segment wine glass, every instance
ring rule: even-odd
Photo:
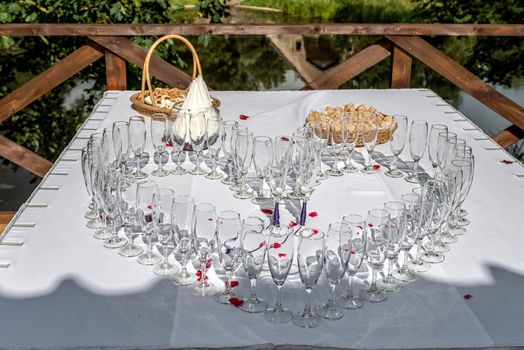
[[[217,115],[212,115],[208,117],[207,122],[206,144],[213,163],[211,171],[205,175],[206,178],[211,179],[220,179],[224,176],[217,170],[217,159],[221,149],[222,149],[224,137],[224,129],[223,124],[221,118]]]
[[[103,157],[104,161],[108,167],[112,170],[118,170],[118,164],[114,150],[113,142],[112,137],[112,127],[108,127],[103,130],[102,135],[102,142],[101,146],[102,146],[101,150]]]
[[[457,133],[447,132],[447,138],[445,133],[441,133],[440,138],[438,156],[439,154],[439,169],[442,171],[449,168],[451,162],[454,158],[454,154],[456,150],[457,144]]]
[[[206,139],[207,127],[207,123],[206,119],[205,110],[197,111],[192,111],[188,110],[189,118],[189,136],[191,143],[192,148],[196,153],[196,165],[190,172],[191,174],[196,175],[202,175],[206,173],[204,169],[201,168],[202,158],[202,152],[204,148]]]
[[[128,128],[129,146],[134,155],[135,167],[135,171],[131,174],[138,180],[146,178],[149,175],[142,171],[140,165],[140,157],[144,151],[145,147],[146,139],[146,127],[144,117],[140,116],[133,116],[129,118]]]
[[[193,245],[200,267],[201,275],[200,275],[193,291],[194,294],[201,296],[213,295],[217,293],[216,287],[208,283],[206,274],[207,270],[206,264],[210,261],[213,252],[215,248],[216,217],[216,213],[214,205],[210,203],[200,203],[195,206],[192,223],[193,231]]]
[[[153,268],[153,273],[160,276],[169,276],[173,274],[178,270],[175,265],[171,264],[168,259],[169,253],[168,245],[172,241],[173,235],[174,197],[175,199],[174,191],[170,189],[160,188],[153,193],[153,210],[152,214],[153,222],[153,230],[157,235],[158,239],[162,246],[163,256],[162,262]]]
[[[321,274],[325,260],[324,256],[325,248],[325,237],[324,232],[316,229],[309,229],[301,231],[297,251],[297,261],[301,280],[305,287],[306,293],[305,306],[303,311],[295,314],[292,320],[295,325],[306,328],[313,328],[318,326],[320,322],[320,316],[312,312],[311,307],[311,293],[313,288],[316,284]]]
[[[137,183],[136,208],[137,221],[139,222],[143,236],[145,236],[147,240],[147,250],[137,258],[137,262],[143,265],[151,266],[158,264],[161,260],[161,256],[154,252],[153,251],[152,239],[153,229],[153,196],[158,187],[155,181],[146,180]]]
[[[343,217],[343,222],[347,224],[350,227],[352,235],[351,242],[351,254],[348,262],[347,271],[349,286],[347,293],[337,299],[337,304],[342,307],[348,309],[357,309],[362,307],[363,303],[359,296],[354,291],[354,282],[355,276],[359,269],[365,257],[366,229],[366,222],[363,216],[356,214],[348,214]]]
[[[312,133],[314,138],[322,142],[321,144],[323,148],[321,153],[323,154],[326,150],[328,143],[330,135],[330,122],[328,118],[323,117],[323,118],[316,119],[312,125]],[[319,173],[318,178],[320,180],[324,180],[329,177],[322,169]]]
[[[217,223],[216,238],[218,250],[219,261],[227,276],[224,292],[216,295],[215,300],[220,303],[224,304],[228,304],[230,298],[237,296],[237,294],[231,284],[232,276],[239,266],[241,256],[240,231],[241,223],[240,214],[235,211],[222,211],[217,218]]]
[[[302,194],[302,206],[299,225],[305,226],[307,217],[307,204],[311,197],[315,189],[320,171],[322,146],[320,140],[311,140],[309,143],[309,151],[305,158],[301,178],[302,178],[300,190]]]
[[[407,193],[402,195],[401,196],[401,200],[404,204],[406,208],[405,223],[405,231],[404,239],[401,244],[401,251],[403,251],[403,262],[400,268],[393,272],[393,276],[398,280],[405,282],[411,282],[416,280],[415,274],[409,270],[408,265],[409,252],[415,244],[417,242],[419,231],[421,199],[421,195],[413,193]]]
[[[461,227],[455,227],[454,234],[462,234],[466,232],[463,226],[469,225],[469,221],[466,217],[467,211],[461,208],[464,201],[469,193],[473,180],[474,171],[475,165],[475,160],[471,146],[466,146],[463,152],[460,150],[460,155],[456,153],[456,158],[461,159],[466,159],[472,163],[472,168],[470,177],[467,182],[466,187],[460,198],[456,212],[456,225]]]
[[[99,148],[92,146],[94,150],[88,152],[89,182],[92,194],[92,200],[94,201],[98,219],[93,220],[92,228],[98,228],[92,236],[97,239],[105,240],[111,237],[111,231],[108,226],[106,216],[103,210],[103,206],[101,202],[102,189],[98,187],[97,179],[98,175],[98,172],[102,171],[103,165],[103,160],[99,152]]]
[[[172,122],[170,132],[171,144],[173,145],[173,149],[171,155],[171,159],[176,165],[175,169],[170,172],[175,175],[182,175],[187,173],[187,170],[182,167],[182,165],[186,157],[186,153],[184,151],[185,144],[188,131],[188,125],[187,120],[185,115],[180,115]]]
[[[379,289],[377,285],[377,272],[383,268],[384,262],[388,252],[389,242],[389,226],[390,216],[387,210],[383,209],[370,209],[367,218],[366,243],[366,255],[368,264],[372,270],[372,282],[369,288],[360,292],[360,296],[365,300],[371,302],[381,302],[386,300],[387,298],[386,294],[383,289]]]
[[[163,168],[164,164],[164,158],[168,158],[166,154],[166,142],[168,142],[167,127],[167,117],[165,114],[158,113],[151,115],[151,138],[152,142],[155,152],[154,157],[159,158],[158,167],[150,173],[155,176],[162,177],[169,175],[169,171],[168,171]]]
[[[249,191],[246,182],[246,176],[251,165],[253,157],[253,134],[248,131],[242,131],[237,134],[235,146],[235,153],[239,170],[240,176],[240,186],[238,192],[234,192],[234,197],[240,199],[248,199],[253,197],[253,193]]]
[[[398,162],[399,156],[402,152],[404,148],[406,139],[408,124],[408,118],[403,115],[393,115],[393,121],[396,125],[396,128],[391,132],[390,139],[390,147],[394,157],[390,165],[390,169],[384,173],[386,175],[394,178],[398,178],[403,176],[402,172],[398,170]]]
[[[112,137],[115,156],[117,160],[119,169],[124,166],[129,156],[131,150],[129,146],[129,132],[128,134],[129,127],[129,123],[126,121],[118,121],[113,123],[112,128]]]
[[[426,245],[426,250],[421,257],[425,262],[432,263],[437,263],[441,262],[445,259],[444,255],[434,250],[436,243],[437,235],[442,225],[447,218],[445,214],[449,209],[447,208],[452,204],[448,200],[448,195],[445,183],[441,180],[433,180],[430,185],[424,188],[422,196],[424,201],[430,204],[428,216],[428,233],[429,241]]]
[[[241,186],[240,171],[238,163],[236,141],[239,133],[244,133],[249,132],[247,126],[243,125],[238,125],[233,128],[231,139],[231,145],[232,159],[233,157],[232,164],[233,184],[228,188],[234,192],[240,191]]]
[[[380,287],[387,291],[398,291],[400,288],[398,281],[393,275],[393,268],[400,252],[405,236],[405,217],[406,207],[404,203],[399,201],[389,201],[384,204],[384,209],[390,214],[389,229],[389,241],[387,254],[388,266],[387,275],[380,284]]]
[[[365,165],[361,172],[368,174],[373,174],[379,171],[379,166],[372,166],[372,155],[377,142],[379,127],[378,129],[377,118],[375,114],[371,114],[371,118],[365,117],[366,122],[363,123],[362,128],[362,136],[364,145],[368,155],[365,159]],[[367,120],[371,119],[371,123]]]
[[[331,120],[330,129],[330,136],[329,140],[331,144],[330,149],[330,153],[334,158],[332,166],[326,173],[331,176],[341,176],[344,174],[337,167],[339,158],[341,153],[345,146],[346,141],[347,125],[347,119],[343,113],[339,113]]]
[[[328,282],[331,288],[331,294],[327,302],[318,307],[317,314],[326,319],[339,319],[344,316],[344,312],[335,302],[335,290],[340,281],[344,277],[351,254],[351,239],[352,233],[349,225],[344,222],[334,222],[329,225],[325,238],[324,266]]]
[[[349,173],[357,172],[359,169],[352,164],[352,158],[359,136],[362,132],[362,125],[358,123],[354,112],[347,113],[346,122],[347,130],[346,134],[346,138],[345,147],[348,157],[345,165],[342,169],[344,172]]]
[[[134,257],[139,255],[143,252],[143,248],[134,244],[134,241],[139,234],[133,229],[136,223],[136,203],[137,187],[136,183],[129,187],[124,186],[124,179],[119,176],[117,192],[119,214],[122,219],[125,234],[128,239],[128,244],[120,248],[118,252],[121,255],[125,257]]]
[[[82,148],[81,155],[81,168],[84,181],[84,184],[86,188],[87,193],[90,199],[90,202],[88,206],[88,211],[83,215],[88,221],[86,225],[89,228],[95,228],[94,224],[94,220],[98,217],[98,215],[95,208],[96,208],[93,198],[90,181],[89,161],[90,153],[87,145],[86,147]]]
[[[226,158],[227,176],[221,180],[222,183],[228,185],[232,185],[235,183],[233,173],[233,157],[232,155],[234,147],[232,143],[232,137],[234,129],[239,126],[237,121],[228,120],[223,122],[224,132],[223,150]]]
[[[270,166],[268,172],[268,183],[275,201],[272,225],[279,225],[279,206],[285,192],[288,168],[291,161],[291,138],[287,136],[282,135],[276,137],[274,140],[274,146],[273,161]]]
[[[303,180],[302,178],[304,167],[306,160],[308,148],[308,139],[305,133],[301,132],[294,132],[292,139],[292,154],[290,167],[295,179],[294,188],[293,186],[292,191],[287,194],[287,198],[299,200],[301,199],[303,195],[300,189]],[[291,178],[289,171],[288,173],[289,177]]]
[[[418,164],[425,152],[427,142],[428,132],[428,122],[421,120],[413,120],[411,124],[409,136],[411,158],[414,160],[413,172],[405,177],[405,181],[412,183],[420,183],[420,178],[418,175]]]
[[[271,164],[273,157],[273,149],[272,138],[265,136],[258,136],[254,137],[253,156],[253,160],[256,172],[260,182],[257,197],[253,198],[252,202],[255,204],[261,204],[267,201],[269,198],[264,197],[264,180],[268,175],[269,168]]]
[[[193,284],[196,280],[194,274],[190,274],[187,269],[187,261],[193,250],[192,222],[195,206],[194,200],[191,196],[185,195],[177,195],[174,199],[174,214],[173,218],[174,224],[174,231],[176,247],[176,252],[175,257],[180,256],[180,261],[181,269],[170,278],[175,284],[183,286]]]
[[[260,313],[265,311],[267,307],[267,303],[256,296],[256,281],[262,270],[266,255],[266,237],[264,233],[264,222],[261,218],[251,216],[244,219],[242,223],[241,230],[242,263],[245,271],[251,283],[251,294],[244,302],[241,307],[242,310],[251,313]]]
[[[277,289],[277,294],[275,306],[266,310],[263,316],[269,321],[275,323],[283,323],[289,321],[293,316],[292,312],[288,309],[283,307],[282,302],[281,290],[286,280],[292,266],[294,253],[294,236],[292,230],[286,231],[281,230],[272,232],[269,236],[266,246],[268,260],[269,270]]]
[[[428,152],[430,161],[432,165],[433,171],[433,177],[435,177],[440,161],[439,156],[439,152],[442,137],[442,141],[443,140],[447,139],[448,133],[448,129],[446,125],[439,124],[432,125],[429,133],[428,142]]]

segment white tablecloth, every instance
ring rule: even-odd
[[[431,123],[444,123],[472,146],[476,157],[476,172],[471,192],[465,203],[471,222],[467,231],[446,255],[446,259],[397,293],[390,293],[385,303],[367,304],[360,310],[348,311],[341,321],[323,321],[317,329],[302,329],[291,324],[270,324],[260,315],[246,314],[229,305],[219,305],[211,298],[199,298],[154,275],[150,268],[120,256],[92,237],[93,231],[86,228],[83,216],[88,201],[80,170],[79,151],[94,130],[109,126],[116,120],[125,120],[135,113],[130,107],[129,92],[107,92],[94,111],[27,203],[44,204],[48,207],[26,207],[21,211],[3,239],[23,239],[25,243],[22,247],[0,246],[0,259],[11,261],[11,267],[0,270],[0,348],[146,347],[239,347],[261,345],[269,347],[288,344],[327,347],[372,348],[439,348],[524,346],[524,176],[524,168],[521,163],[505,164],[500,161],[512,158],[468,120],[427,88],[400,90],[348,90],[305,92],[212,92],[222,103],[221,116],[246,125],[257,135],[274,136],[289,133],[302,124],[310,109],[352,102],[374,106],[387,114],[405,114],[411,119],[423,119]],[[389,179],[381,173],[376,175],[350,174],[324,181],[314,194],[308,210],[319,212],[318,218],[308,218],[308,225],[325,229],[330,222],[349,212],[365,214],[368,209],[382,206],[384,201],[398,198],[414,186],[401,179]],[[236,200],[226,187],[219,182],[188,176],[162,178],[159,183],[173,187],[177,193],[191,193],[198,202],[212,201],[219,210],[236,209],[243,215],[265,216],[258,207],[247,201]],[[303,307],[304,295],[295,275],[284,288],[284,303],[296,312]],[[259,280],[259,294],[270,303],[274,302],[274,285],[266,274]],[[314,292],[314,302],[324,301],[327,289],[324,281]],[[248,284],[240,273],[240,290],[248,293]],[[390,155],[388,144],[376,148],[385,155]],[[288,211],[282,210],[283,221],[292,219]],[[409,161],[409,150],[407,146],[401,158]],[[346,290],[347,282],[343,281],[338,293]],[[421,165],[429,170],[426,154]],[[239,114],[249,115],[249,120],[239,120]]]

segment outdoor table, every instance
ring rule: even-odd
[[[271,324],[261,314],[247,314],[230,305],[218,304],[213,297],[202,298],[153,274],[150,267],[140,265],[132,258],[123,258],[94,238],[83,216],[89,202],[80,167],[80,151],[86,144],[91,133],[137,114],[130,106],[130,92],[108,91],[12,222],[3,237],[4,241],[18,239],[25,241],[22,246],[0,245],[0,259],[10,263],[10,268],[0,269],[0,348],[79,348],[100,347],[135,348],[230,347],[298,345],[357,348],[490,348],[524,345],[524,168],[520,162],[502,162],[513,159],[468,119],[429,89],[404,89],[399,90],[359,90],[259,92],[212,92],[222,103],[220,111],[223,120],[238,120],[257,135],[274,136],[288,134],[303,124],[310,110],[352,102],[374,107],[387,114],[406,114],[410,120],[421,119],[446,125],[473,148],[476,163],[474,182],[464,205],[471,223],[441,264],[432,265],[431,272],[418,274],[417,281],[405,285],[400,292],[388,293],[388,301],[374,304],[367,303],[360,310],[347,310],[343,319],[335,321],[323,320],[316,329],[302,329],[291,323]],[[307,225],[325,230],[330,223],[351,212],[365,215],[369,209],[382,206],[385,201],[396,199],[416,186],[403,180],[385,177],[384,166],[378,174],[368,175],[359,172],[325,180],[313,194],[307,208],[318,213],[318,217],[308,217]],[[235,199],[229,189],[218,181],[190,175],[155,178],[161,186],[170,186],[177,193],[189,193],[199,202],[213,202],[218,210],[238,210],[244,218],[249,215],[265,217],[260,208],[249,201]],[[293,275],[283,288],[283,304],[296,312],[304,307],[304,290],[297,275]],[[275,287],[266,271],[258,280],[258,294],[270,304],[274,303]],[[313,291],[313,304],[326,301],[328,287],[324,280]],[[238,287],[246,296],[250,285],[242,272],[237,272]],[[282,223],[292,220],[292,209],[281,207]],[[392,156],[387,143],[376,148],[378,154]],[[409,146],[407,142],[400,158],[410,162]],[[420,165],[431,172],[427,151]],[[341,295],[348,287],[345,279],[336,291]],[[151,160],[146,173],[156,167]],[[239,120],[239,114],[250,116],[247,120]],[[148,138],[148,151],[153,150]]]

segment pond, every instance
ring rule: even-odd
[[[305,84],[305,79],[311,80],[338,63],[374,42],[378,38],[329,36],[315,37],[289,36],[268,37],[262,36],[243,37],[225,36],[205,39],[191,38],[199,53],[207,84],[217,90],[297,90]],[[77,127],[86,116],[105,88],[103,64],[97,63],[98,67],[91,67],[54,92],[47,95],[27,108],[22,117],[19,113],[6,122],[3,129],[8,137],[22,138],[23,144],[35,147],[36,142],[39,152],[50,159],[55,159],[74,134]],[[412,73],[412,86],[430,88],[449,102],[491,136],[510,125],[506,120],[421,64],[415,61]],[[38,179],[23,169],[5,163],[0,166],[0,210],[16,210],[27,198],[38,183]],[[9,91],[50,65],[42,61],[35,61],[34,53],[38,48],[38,38],[28,38],[23,40],[35,42],[26,45],[27,50],[14,54],[18,64],[10,65],[11,57],[0,54],[0,66],[12,67],[17,73],[2,79]],[[342,86],[342,88],[387,88],[389,77],[389,60],[387,59]],[[519,104],[524,104],[524,81],[515,80],[510,88],[495,84],[495,88]],[[167,52],[172,61],[191,63],[190,53],[182,46],[174,44]],[[246,21],[285,22],[290,18],[280,18],[274,15],[262,16],[248,12],[234,15]],[[139,88],[139,71],[134,67],[128,67],[128,81],[130,90]],[[69,45],[65,39],[48,37],[49,45]],[[464,39],[448,38],[446,45],[460,47]],[[30,65],[38,65],[35,71],[23,70]],[[149,42],[141,41],[142,46],[148,46]],[[25,121],[34,116],[33,123]],[[516,153],[523,154],[523,146]],[[210,41],[204,46],[201,41]],[[25,139],[22,135],[31,135]],[[49,130],[56,135],[49,135]]]

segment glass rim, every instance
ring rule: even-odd
[[[382,218],[389,217],[390,215],[388,211],[382,208],[373,208],[368,211],[368,215],[376,216],[377,217]]]
[[[138,121],[145,122],[145,117],[138,115],[134,115],[130,117],[129,116],[129,121]]]
[[[361,223],[365,223],[365,218],[360,214],[351,214],[351,213],[343,216],[342,221],[344,221],[353,224]],[[353,220],[349,220],[349,217],[354,217],[359,219],[354,221]]]
[[[195,211],[208,211],[215,210],[215,205],[209,202],[202,202],[204,203],[199,203],[195,204]],[[207,210],[206,208],[207,206]]]
[[[237,211],[231,210],[223,210],[218,214],[217,219],[228,220],[233,220],[240,219],[240,215]],[[232,214],[232,215],[228,217],[228,214]]]
[[[193,202],[194,204],[194,199],[192,196],[184,194],[179,194],[181,195],[175,195],[174,201],[176,202],[174,203],[188,203]],[[180,199],[186,199],[185,201],[181,201]]]
[[[255,136],[254,139],[255,142],[262,142],[260,141],[264,140],[264,142],[273,140],[270,138],[272,137],[266,136]]]
[[[137,189],[140,188],[149,188],[158,187],[158,184],[152,180],[145,180],[137,182]]]
[[[392,200],[390,201],[386,201],[384,204],[384,209],[391,209],[395,210],[402,209],[406,209],[405,204],[400,201],[396,200]],[[399,207],[391,207],[391,208],[388,206],[395,206],[397,205]]]

